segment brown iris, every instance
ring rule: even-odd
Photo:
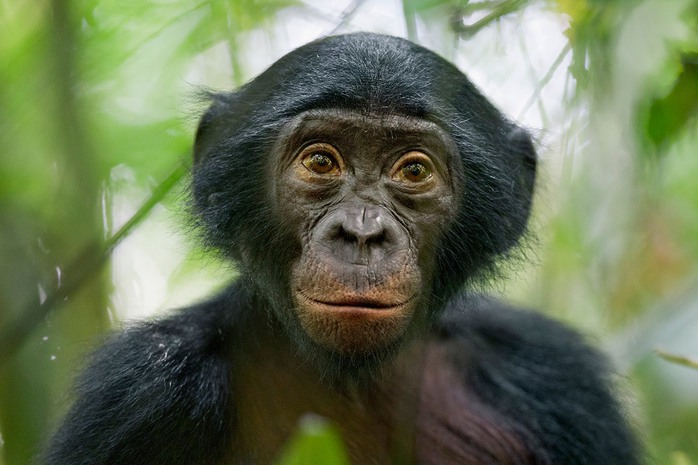
[[[426,180],[430,176],[430,172],[428,168],[422,164],[417,162],[413,162],[405,165],[401,168],[401,176],[405,179],[412,182],[420,182]]]
[[[323,175],[340,175],[340,168],[338,160],[339,155],[336,149],[330,145],[325,143],[316,143],[307,147],[302,151],[300,156],[301,162],[306,169],[316,174]]]
[[[392,171],[391,177],[396,181],[406,183],[422,183],[430,180],[433,176],[432,163],[427,155],[418,151],[411,151],[402,156],[396,163]]]

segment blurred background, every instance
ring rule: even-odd
[[[490,291],[516,304],[533,307],[571,324],[610,353],[618,367],[632,416],[646,439],[654,464],[698,465],[698,0],[202,0],[0,0],[0,465],[29,464],[69,402],[71,380],[104,334],[132,319],[147,318],[204,297],[234,278],[235,270],[198,248],[187,225],[186,189],[192,139],[201,105],[194,97],[200,88],[231,89],[245,82],[289,50],[323,35],[364,30],[403,36],[424,45],[456,63],[503,111],[533,131],[538,140],[542,167],[532,227],[535,237],[525,263],[513,266],[506,281],[493,284]]]

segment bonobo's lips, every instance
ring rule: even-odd
[[[324,301],[313,299],[299,289],[294,293],[301,325],[310,338],[325,347],[342,352],[368,352],[388,346],[403,335],[411,320],[417,302],[416,293],[408,298],[402,294],[381,298],[364,294],[344,294],[323,297]]]
[[[297,295],[305,306],[315,312],[329,312],[337,314],[338,317],[355,318],[366,318],[371,319],[383,316],[392,316],[396,313],[403,313],[406,307],[415,299],[416,295],[410,296],[403,301],[395,302],[387,302],[374,296],[357,294],[355,295],[346,295],[333,299],[329,299],[325,301],[316,300],[308,296],[301,290],[297,290]]]

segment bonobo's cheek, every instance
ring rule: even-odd
[[[304,255],[294,266],[292,272],[293,296],[298,319],[307,335],[318,344],[329,349],[349,353],[363,353],[381,349],[394,343],[404,335],[412,320],[421,297],[421,274],[409,253],[399,253],[389,260],[365,266],[348,264],[334,261],[331,257],[311,256]]]

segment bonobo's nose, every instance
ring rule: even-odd
[[[380,210],[374,207],[367,207],[352,208],[343,210],[341,215],[340,234],[343,238],[349,242],[356,242],[360,249],[369,243],[378,244],[385,240],[385,229],[383,225],[383,217]]]
[[[384,258],[395,250],[407,245],[406,235],[391,213],[383,207],[372,205],[351,205],[341,207],[326,217],[318,226],[321,241],[339,258],[350,263],[365,264],[370,260],[379,260]]]

